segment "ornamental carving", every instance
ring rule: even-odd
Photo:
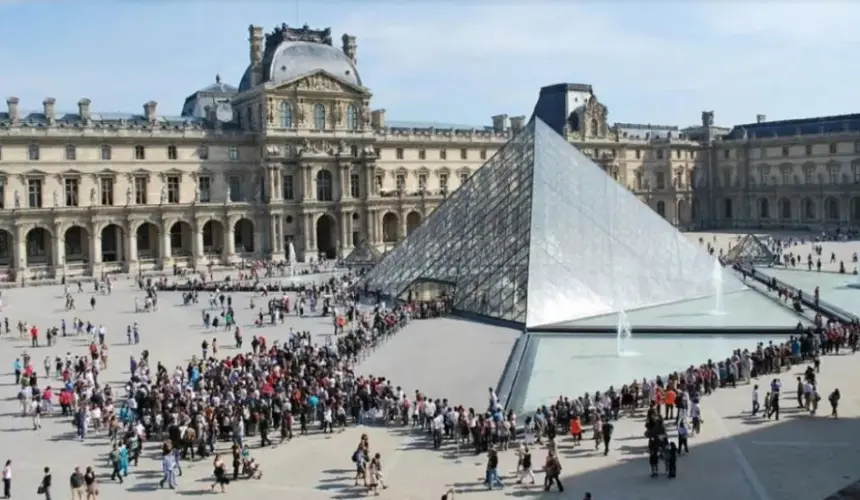
[[[324,91],[331,92],[349,92],[350,90],[346,86],[332,78],[321,73],[317,73],[300,80],[297,84],[297,88],[300,90]]]

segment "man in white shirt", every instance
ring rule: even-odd
[[[752,417],[756,416],[760,408],[759,397],[758,385],[754,385],[752,392]]]

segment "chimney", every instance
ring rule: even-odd
[[[355,64],[357,63],[356,56],[356,52],[357,46],[356,41],[356,37],[345,34],[342,37],[342,50],[347,57]]]
[[[44,114],[47,120],[48,124],[54,124],[56,117],[55,104],[56,100],[52,97],[46,97],[43,103]]]
[[[221,126],[221,123],[217,116],[217,105],[207,105],[204,107],[205,115],[206,119],[210,126],[211,126],[216,130],[220,130]]]
[[[510,118],[510,126],[513,132],[519,132],[524,128],[526,120],[526,116],[517,116]]]
[[[249,27],[250,73],[250,86],[254,87],[262,81],[263,42],[264,38],[263,33],[263,27],[251,25]]]
[[[15,125],[19,122],[19,109],[18,107],[19,103],[19,98],[13,96],[7,98],[7,102],[9,118],[12,124]]]
[[[144,111],[144,116],[148,122],[152,122],[156,121],[157,117],[156,112],[157,114],[157,102],[153,101],[149,101],[143,105]]]
[[[78,101],[78,113],[80,118],[85,124],[89,124],[91,118],[90,107],[91,101],[87,98],[83,98]]]
[[[756,117],[756,123],[763,123],[767,121],[766,115],[764,114],[757,114]]]
[[[381,129],[385,128],[385,109],[379,109],[371,112],[371,127],[374,129]]]
[[[495,132],[502,132],[508,129],[508,114],[503,114],[501,115],[497,115],[492,117],[493,128]]]

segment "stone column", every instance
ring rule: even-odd
[[[366,199],[370,198],[373,194],[374,185],[375,181],[372,167],[368,166],[364,169],[365,181],[365,193],[364,198]]]
[[[90,237],[90,261],[94,264],[102,264],[102,237],[100,232],[93,232]],[[65,258],[65,249],[63,244],[62,253],[63,258]]]
[[[352,223],[352,211],[346,211],[344,217],[344,228],[343,230],[345,238],[344,239],[344,248],[352,248],[352,229],[351,231]]]
[[[225,262],[231,262],[235,256],[235,225],[228,219],[226,226],[228,227],[224,234],[225,241],[223,246],[225,254],[224,257]]]
[[[314,223],[315,215],[308,213],[307,216],[307,224],[309,236],[309,242],[310,250],[314,253],[317,249],[316,234],[316,228]]]
[[[15,229],[15,266],[17,270],[23,271],[27,268],[26,253],[26,231],[23,225],[16,224]]]
[[[166,266],[169,265],[172,258],[170,235],[170,229],[169,222],[165,220],[162,223],[161,231],[162,241],[161,255],[162,266]]]
[[[195,219],[193,251],[194,261],[196,262],[205,260],[204,248],[203,227],[206,222],[200,219]]]
[[[398,214],[398,229],[397,242],[405,238],[407,233],[407,215],[405,211],[400,211]]]
[[[302,235],[302,248],[306,255],[305,258],[305,262],[307,262],[307,255],[310,251],[311,246],[310,235],[310,226],[308,214],[302,214],[298,217],[301,217]]]
[[[378,242],[378,233],[377,210],[369,210],[368,213],[368,219],[367,223],[368,227],[368,238],[372,245],[376,245]]]
[[[55,270],[55,273],[64,274],[65,266],[65,248],[62,227],[60,223],[55,223],[53,229],[53,242],[52,259]],[[91,237],[89,242],[91,255],[92,253],[92,240],[95,239]],[[92,262],[92,255],[90,259]]]
[[[138,260],[137,249],[136,229],[130,221],[126,226],[125,230],[126,248],[126,258],[129,267],[128,271],[131,272],[131,264]]]
[[[316,198],[313,188],[312,175],[312,169],[311,165],[305,165],[303,174],[304,184],[306,191],[305,200],[312,200]]]

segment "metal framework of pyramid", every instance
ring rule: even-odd
[[[402,242],[392,249],[364,278],[368,288],[399,298],[413,285],[429,282],[448,284],[453,290],[455,310],[518,323],[531,330],[625,310],[627,311],[713,295],[715,259],[693,243],[539,119],[532,120],[524,130],[509,141]],[[725,293],[745,289],[744,285],[733,275],[720,268]]]
[[[375,248],[366,240],[364,240],[349,253],[342,261],[342,265],[349,267],[371,267],[377,264],[381,259],[384,254]]]
[[[726,260],[733,263],[746,263],[756,265],[771,265],[775,263],[777,257],[766,244],[753,234],[747,234],[734,246],[726,253]]]

